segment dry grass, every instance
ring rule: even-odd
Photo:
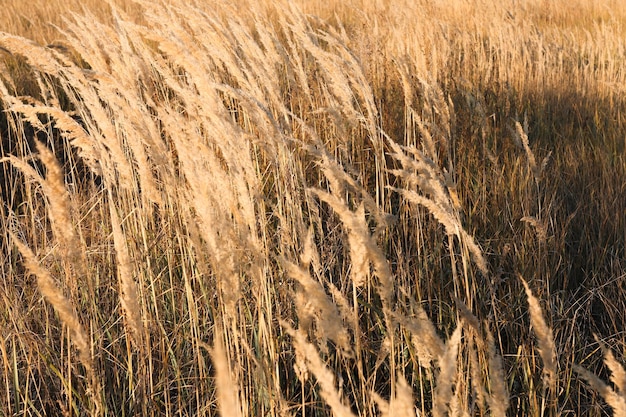
[[[579,366],[575,366],[574,370],[586,380],[593,389],[599,392],[605,401],[609,404],[613,411],[613,416],[622,416],[626,415],[626,403],[625,392],[626,374],[623,366],[615,358],[612,352],[596,337],[596,340],[600,345],[604,354],[604,362],[611,372],[611,380],[617,389],[615,389],[607,385],[599,378],[594,374]]]
[[[15,2],[0,12],[0,106],[2,217],[1,354],[0,415],[101,416],[148,415],[388,416],[583,415],[624,415],[624,367],[612,352],[625,347],[626,208],[624,28],[626,8],[618,1],[433,1],[257,2],[120,0],[100,3]],[[594,352],[594,334],[600,335],[608,376]]]

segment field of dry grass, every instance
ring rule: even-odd
[[[55,1],[8,1],[0,11],[1,254],[0,306],[0,415],[15,416],[558,416],[626,416],[626,125],[626,4],[617,0],[524,0],[270,1],[173,0]]]

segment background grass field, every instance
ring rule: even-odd
[[[301,2],[224,1],[6,1],[0,8],[0,89],[2,276],[0,283],[0,414],[11,416],[249,415],[258,416],[626,415],[626,375],[622,365],[626,352],[626,4],[616,0],[305,1]]]

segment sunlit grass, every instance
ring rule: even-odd
[[[624,50],[625,7],[616,1],[510,1],[313,2],[272,4],[260,2],[119,2],[114,14],[105,2],[18,2],[0,12],[4,33],[0,35],[1,166],[3,253],[0,415],[388,415],[600,415],[624,413],[623,336],[626,244]]]

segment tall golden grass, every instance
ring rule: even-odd
[[[626,249],[625,31],[626,7],[619,1],[433,1],[257,2],[120,0],[64,10],[60,2],[16,3],[0,36],[1,169],[3,258],[0,415],[138,415],[361,416],[584,415],[626,415],[624,356]]]

